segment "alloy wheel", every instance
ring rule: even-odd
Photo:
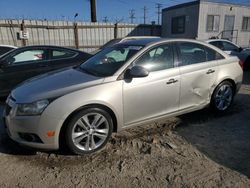
[[[95,113],[87,113],[77,120],[73,127],[71,137],[72,135],[72,140],[75,146],[79,149],[83,151],[89,151],[94,150],[98,148],[106,141],[109,136],[109,131],[110,127],[108,121],[105,116],[97,112],[93,112]]]
[[[227,109],[231,104],[233,97],[233,91],[231,86],[226,84],[223,85],[218,89],[216,94],[215,97],[215,105],[218,110],[223,111]]]

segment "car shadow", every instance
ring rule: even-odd
[[[208,157],[217,163],[244,174],[250,178],[250,122],[250,118],[249,114],[250,106],[250,94],[239,94],[236,98],[234,104],[230,110],[224,114],[217,114],[212,112],[208,109],[204,109],[199,111],[180,116],[181,122],[176,128],[176,132],[187,140],[191,144]]]

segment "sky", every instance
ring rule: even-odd
[[[89,0],[25,0],[0,0],[0,19],[4,19],[8,18],[13,19],[36,19],[59,20],[74,20],[74,15],[78,13],[77,21],[90,21],[90,6]],[[156,3],[161,3],[163,8],[186,2],[193,1],[191,0],[96,0],[97,6],[97,21],[102,22],[106,16],[109,22],[121,21],[122,22],[130,22],[129,15],[129,11],[133,8],[135,12],[135,16],[134,23],[143,23],[143,8],[145,5],[147,9],[146,14],[147,19],[146,20],[147,23],[151,23],[151,21],[157,21],[157,14]],[[250,0],[215,0],[220,1],[233,3],[238,4],[246,4],[250,5]]]

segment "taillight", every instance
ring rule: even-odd
[[[240,60],[239,63],[239,64],[243,70],[244,62]]]

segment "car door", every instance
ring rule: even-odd
[[[171,44],[165,44],[153,48],[149,50],[133,63],[134,66],[141,66],[145,68],[149,71],[149,75],[147,77],[139,78],[125,79],[123,82],[123,91],[124,113],[124,122],[125,126],[129,126],[151,118],[156,118],[160,117],[169,113],[178,111],[179,105],[179,95],[180,81],[179,68],[174,66],[174,57],[173,48]]]
[[[34,76],[44,73],[48,71],[48,67],[49,65],[47,59],[47,50],[43,48],[27,48],[19,50],[18,50],[13,53],[9,54],[4,60],[4,66],[1,67],[0,82],[0,86],[1,90],[8,91],[9,91],[18,84],[23,81]]]
[[[50,48],[49,50],[49,54],[50,70],[54,70],[66,67],[74,66],[75,65],[80,64],[80,61],[81,60],[77,59],[78,53],[76,51],[60,48]]]
[[[180,42],[175,44],[178,50],[180,71],[181,76],[180,81],[181,81],[180,94],[180,110],[186,110],[199,107],[206,104],[210,101],[211,92],[213,91],[215,81],[217,74],[217,60],[224,57],[214,50],[205,46],[201,44],[190,42]]]

